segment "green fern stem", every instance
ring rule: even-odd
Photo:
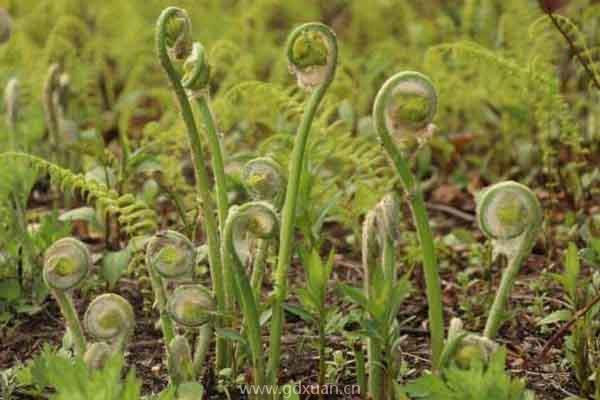
[[[477,198],[477,218],[480,228],[485,235],[492,240],[495,255],[504,254],[508,260],[508,264],[502,276],[501,283],[488,316],[484,332],[485,337],[492,339],[496,336],[503,320],[503,316],[510,292],[520,270],[522,264],[531,251],[542,226],[543,214],[541,206],[535,195],[529,188],[516,182],[506,181],[494,185],[484,190]]]
[[[65,319],[68,330],[73,343],[74,354],[77,356],[83,356],[86,351],[87,345],[83,329],[72,300],[71,296],[63,291],[54,289],[53,288],[52,293],[59,306],[61,313]]]
[[[294,67],[294,49],[298,39],[305,33],[316,33],[323,36],[327,43],[327,62],[325,75],[310,97],[295,137],[293,149],[289,166],[289,175],[283,208],[279,244],[278,262],[275,272],[275,293],[272,311],[272,319],[270,337],[270,352],[268,368],[269,380],[271,384],[277,384],[281,354],[281,341],[283,330],[283,304],[286,299],[288,271],[292,255],[296,208],[303,162],[305,161],[305,153],[310,129],[318,107],[334,77],[337,64],[337,41],[335,35],[331,29],[325,25],[318,23],[309,23],[300,26],[293,31],[288,38],[287,47],[288,61]]]
[[[189,143],[195,170],[198,194],[202,202],[202,209],[207,240],[210,266],[213,283],[213,290],[217,300],[217,306],[220,313],[225,312],[226,300],[224,289],[222,262],[219,250],[219,238],[216,220],[214,214],[215,207],[211,194],[208,175],[205,167],[201,143],[191,107],[185,90],[182,85],[180,76],[172,64],[167,46],[167,25],[172,18],[188,18],[186,13],[181,9],[174,7],[169,7],[162,12],[157,22],[156,35],[156,43],[158,58],[170,81],[179,103],[182,117],[186,125]],[[217,369],[224,368],[226,361],[226,343],[224,338],[217,338],[217,354],[216,361]],[[221,321],[217,321],[217,328],[222,325]]]
[[[256,299],[257,303],[260,301],[263,281],[264,277],[266,264],[266,260],[268,253],[270,242],[271,241],[260,239],[257,246],[258,250],[257,249],[256,255],[253,262],[253,267],[251,277],[251,285],[255,294]]]
[[[224,160],[222,148],[215,125],[214,119],[207,100],[207,93],[196,97],[196,103],[202,115],[206,129],[206,137],[211,154],[213,173],[215,177],[215,181],[219,226],[223,229],[226,220],[229,207],[228,201],[227,182],[224,167]],[[221,254],[221,258],[223,266],[223,273],[225,304],[226,310],[231,312],[234,295],[234,282],[230,256],[227,254]]]
[[[202,376],[204,366],[210,347],[211,340],[214,334],[213,331],[214,331],[212,322],[208,322],[199,328],[199,332],[198,336],[196,340],[196,344],[194,352],[193,363],[193,369],[196,377]]]
[[[426,98],[430,103],[426,120],[430,121],[435,113],[437,101],[435,90],[427,77],[415,72],[403,72],[393,76],[383,85],[378,94],[374,105],[373,114],[374,123],[382,145],[392,162],[407,194],[422,251],[428,303],[428,311],[431,340],[431,353],[433,370],[437,371],[440,367],[439,362],[443,347],[444,331],[443,310],[441,288],[436,252],[425,204],[423,194],[416,179],[410,170],[408,162],[393,140],[388,125],[388,110],[389,102],[393,100],[395,90],[406,81],[418,85],[423,85]],[[412,125],[415,121],[410,121]]]
[[[269,203],[261,202],[251,202],[238,207],[231,208],[225,227],[225,243],[235,267],[235,280],[239,290],[241,306],[243,310],[245,329],[250,349],[253,368],[254,385],[263,385],[265,381],[265,373],[260,320],[256,298],[242,262],[235,247],[234,236],[234,229],[236,224],[244,222],[246,227],[254,235],[263,239],[273,236],[278,225],[275,209]]]

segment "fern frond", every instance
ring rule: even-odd
[[[87,179],[81,174],[77,174],[41,158],[24,153],[7,152],[0,154],[0,163],[22,162],[27,164],[39,174],[46,173],[50,176],[51,181],[63,192],[79,192],[87,202],[93,204],[102,211],[118,216],[118,220],[124,231],[131,237],[145,236],[154,233],[158,228],[158,218],[155,211],[151,209],[142,201],[129,194],[121,196],[115,191],[109,189],[103,184]]]

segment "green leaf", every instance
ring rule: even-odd
[[[21,298],[22,294],[22,290],[18,280],[15,278],[10,278],[8,279],[4,279],[0,280],[0,298],[8,302],[12,302]]]
[[[305,309],[301,307],[285,303],[284,305],[284,309],[297,316],[305,321],[309,322],[313,322],[314,318],[310,312]]]
[[[237,342],[239,342],[247,346],[247,342],[245,338],[236,331],[234,330],[228,329],[222,328],[224,329],[217,329],[216,331],[216,335],[230,341]]]
[[[108,282],[110,289],[115,285],[126,270],[131,259],[132,254],[128,247],[124,249],[116,252],[109,252],[105,254],[102,260],[101,273],[102,277]]]
[[[358,305],[365,310],[368,308],[368,300],[361,289],[357,288],[344,284],[340,284],[336,287],[342,294],[344,296],[348,298],[352,302]]]
[[[566,321],[570,320],[572,316],[572,312],[570,310],[564,309],[563,310],[559,310],[552,313],[548,315],[538,322],[538,325],[546,325],[564,321]]]

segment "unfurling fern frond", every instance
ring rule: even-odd
[[[550,26],[553,26],[565,39],[571,47],[574,56],[578,60],[585,73],[589,74],[590,84],[596,85],[597,89],[600,90],[600,49],[588,47],[586,36],[572,20],[565,16],[558,14],[549,13],[539,18],[531,25],[529,33],[531,38],[539,35]]]
[[[26,162],[39,173],[47,173],[50,177],[52,182],[64,192],[79,192],[87,202],[92,203],[102,211],[117,215],[123,230],[130,237],[146,236],[157,230],[158,224],[158,218],[155,211],[151,209],[142,201],[129,194],[120,196],[116,191],[109,189],[104,185],[94,181],[86,179],[83,175],[78,174],[38,157],[23,153],[8,152],[0,154],[0,164],[12,162]]]

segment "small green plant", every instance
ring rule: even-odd
[[[285,300],[287,291],[288,270],[292,255],[293,236],[296,214],[296,209],[303,163],[305,159],[306,146],[313,120],[318,107],[321,102],[335,75],[337,64],[338,53],[336,36],[330,28],[322,24],[316,23],[309,23],[297,27],[288,37],[286,52],[290,68],[295,74],[300,86],[311,91],[311,96],[307,103],[301,123],[298,127],[290,160],[288,181],[283,205],[279,241],[279,249],[275,274],[275,293],[272,314],[268,371],[269,383],[277,384],[281,355],[281,341],[283,329],[283,304]],[[327,51],[325,64],[316,56],[308,53],[322,52],[325,46]],[[315,64],[307,64],[307,60],[318,60]],[[309,45],[306,40],[319,42]]]
[[[487,365],[480,361],[474,362],[469,370],[456,367],[446,368],[442,376],[426,375],[415,382],[398,391],[415,399],[438,400],[476,400],[480,399],[499,400],[534,400],[533,394],[525,390],[525,381],[512,379],[505,371],[506,353],[503,349],[495,352],[491,357]],[[401,393],[399,399],[407,399]]]
[[[421,247],[426,281],[431,342],[431,357],[434,370],[440,368],[440,359],[443,346],[444,330],[441,289],[436,253],[423,195],[418,182],[410,170],[405,151],[415,145],[415,142],[425,140],[432,135],[435,128],[431,123],[437,110],[437,93],[428,77],[416,72],[401,72],[388,79],[378,92],[373,108],[373,118],[376,132],[400,179],[408,198]],[[399,141],[403,148],[399,148],[395,141]]]
[[[396,255],[396,243],[399,237],[398,226],[398,218],[399,214],[398,203],[394,195],[387,195],[374,209],[367,214],[363,227],[362,252],[363,259],[364,289],[362,290],[342,284],[340,288],[347,298],[361,307],[366,314],[363,329],[367,344],[368,384],[367,393],[375,399],[393,399],[394,387],[398,373],[399,365],[396,355],[399,350],[400,337],[398,324],[396,317],[402,303],[412,290],[407,276],[397,280]],[[359,364],[364,357],[360,356],[356,358]],[[364,380],[361,376],[358,381]]]

